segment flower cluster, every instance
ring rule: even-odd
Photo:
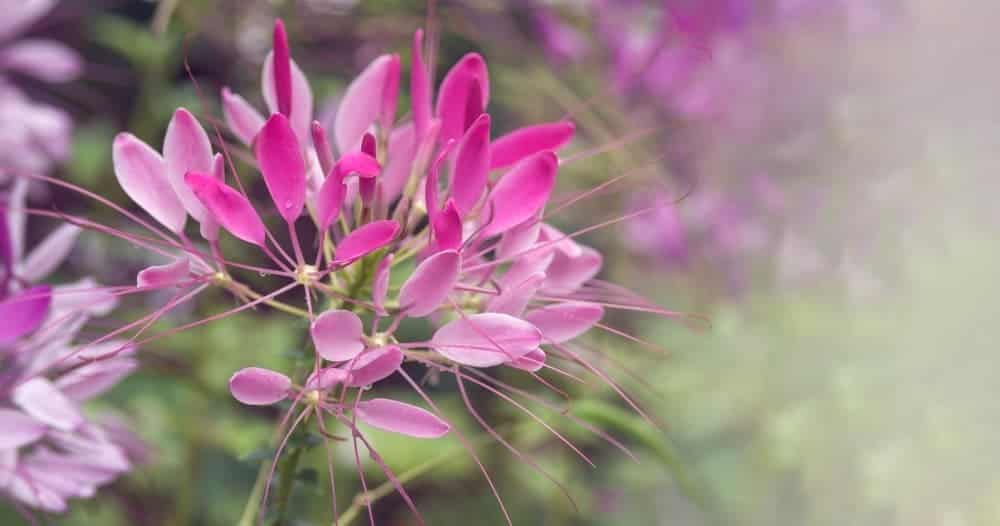
[[[26,214],[23,203],[28,180],[19,178],[10,193],[0,197],[0,294],[0,403],[0,495],[31,508],[51,512],[65,511],[68,498],[92,498],[97,488],[129,470],[136,456],[138,441],[116,420],[95,421],[83,415],[81,404],[105,392],[138,366],[126,342],[108,339],[95,345],[80,346],[73,342],[91,317],[107,315],[117,304],[113,291],[97,287],[91,278],[55,287],[40,283],[62,263],[71,250],[80,228],[64,223],[27,254],[24,249]],[[112,351],[114,356],[103,360],[97,358]]]
[[[322,436],[330,437],[328,417],[345,428],[379,460],[357,423],[420,438],[436,438],[455,431],[402,364],[418,363],[433,371],[455,375],[469,410],[493,434],[465,397],[465,383],[476,384],[516,404],[503,390],[511,389],[480,370],[495,366],[522,370],[549,386],[538,374],[542,369],[577,380],[568,368],[578,368],[613,386],[607,375],[589,361],[590,350],[571,341],[596,326],[623,334],[600,323],[606,307],[664,313],[630,292],[595,278],[603,266],[601,253],[574,240],[579,233],[565,234],[544,221],[560,163],[556,151],[572,139],[576,127],[567,121],[531,125],[493,139],[489,114],[490,84],[485,59],[474,52],[463,56],[445,75],[434,97],[420,30],[414,35],[410,79],[411,119],[396,120],[402,65],[398,55],[378,56],[345,90],[330,134],[314,117],[310,83],[291,57],[283,23],[275,23],[273,47],[262,68],[262,92],[269,113],[266,117],[240,96],[224,87],[221,102],[228,131],[247,147],[271,199],[269,204],[254,203],[247,179],[238,177],[219,129],[214,132],[222,151],[214,153],[211,138],[191,111],[178,108],[168,126],[161,153],[129,133],[119,134],[113,145],[114,171],[125,193],[169,232],[131,215],[155,236],[118,235],[176,259],[138,273],[138,288],[181,288],[177,298],[150,319],[212,285],[227,289],[244,302],[241,306],[175,330],[217,319],[262,304],[308,319],[316,358],[308,376],[294,379],[282,372],[253,367],[236,371],[229,382],[232,395],[246,405],[270,405],[290,398],[285,438],[312,414]],[[370,395],[370,387],[395,374],[400,376],[426,401],[427,408]],[[222,230],[257,249],[272,266],[256,266],[227,259],[218,240]],[[406,341],[396,330],[405,319],[423,319],[437,329],[427,341]],[[272,291],[258,292],[238,279],[241,270],[286,281]],[[198,222],[208,250],[201,249],[184,234],[188,216]],[[304,292],[299,307],[282,300],[296,288]],[[288,235],[273,233],[268,222],[283,224]],[[384,463],[378,462],[390,480],[396,480]]]

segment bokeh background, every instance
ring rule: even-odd
[[[5,166],[50,173],[127,205],[110,169],[111,140],[122,129],[158,146],[173,109],[183,104],[205,120],[219,119],[218,91],[225,84],[259,102],[260,69],[275,16],[286,19],[296,60],[307,71],[320,104],[331,112],[350,79],[380,52],[400,51],[407,69],[411,32],[429,22],[437,41],[436,78],[465,51],[479,51],[489,63],[494,96],[490,103],[497,130],[570,116],[579,126],[559,178],[559,195],[568,197],[626,173],[629,177],[556,215],[552,221],[567,231],[653,207],[636,219],[589,233],[581,239],[605,253],[605,276],[642,292],[666,308],[706,316],[711,324],[672,321],[640,313],[614,313],[616,323],[655,347],[602,333],[590,342],[610,352],[609,366],[661,426],[652,428],[601,385],[575,386],[573,413],[623,438],[638,461],[551,416],[546,416],[597,460],[592,469],[504,403],[473,391],[482,413],[565,484],[575,505],[552,483],[487,438],[477,447],[518,525],[1000,525],[1000,393],[996,355],[1000,256],[997,199],[1000,140],[998,4],[990,0],[438,0],[209,0],[107,1],[64,0],[16,38],[52,37],[76,49],[85,60],[81,76],[69,82],[44,83],[15,72],[5,73],[0,101],[0,156]],[[59,525],[241,525],[260,462],[268,457],[275,412],[241,407],[227,395],[226,379],[238,367],[254,364],[282,369],[303,345],[303,325],[253,313],[164,339],[139,353],[143,367],[92,409],[113,410],[132,423],[147,444],[146,464],[64,515],[44,519]],[[379,433],[375,443],[392,468],[413,477],[406,484],[430,524],[502,524],[502,517],[476,467],[456,442],[413,440]],[[88,232],[75,250],[67,273],[87,272],[105,283],[129,283],[150,260],[119,241]],[[297,445],[308,466],[277,490],[292,490],[291,525],[330,524],[324,451],[307,440]],[[39,206],[112,217],[69,192],[39,187],[31,198]],[[337,468],[339,506],[348,508],[359,490],[351,453],[345,448]],[[376,524],[416,524],[391,488],[376,506]],[[471,436],[480,432],[445,379],[433,394]],[[123,320],[166,299],[153,297],[125,305]],[[0,503],[0,524],[21,524],[23,519]],[[29,236],[40,238],[55,225],[36,221]],[[35,161],[34,148],[49,149],[51,162]],[[216,308],[233,301],[219,293]]]

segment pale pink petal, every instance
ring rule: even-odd
[[[575,125],[569,121],[562,121],[558,122],[524,127],[513,131],[495,140],[491,146],[491,169],[498,169],[511,166],[532,155],[546,150],[555,151],[570,141],[575,133]]]
[[[482,313],[455,319],[436,331],[431,341],[431,347],[454,362],[475,367],[490,367],[514,360],[536,349],[541,342],[541,336],[537,328],[525,321],[505,314],[493,313]]]
[[[536,372],[544,366],[546,358],[544,351],[540,349],[536,349],[506,364],[515,368],[532,372]]]
[[[232,92],[227,86],[222,89],[223,113],[229,130],[247,146],[251,146],[256,135],[263,126],[265,121],[264,117],[243,98],[239,95]]]
[[[190,262],[188,258],[182,257],[170,263],[162,265],[148,267],[137,274],[137,287],[162,287],[181,282],[189,276],[190,272]]]
[[[532,218],[544,207],[554,186],[558,165],[558,159],[554,153],[546,151],[527,158],[519,163],[500,179],[491,193],[486,207],[483,212],[490,222],[483,229],[482,236],[487,237],[503,232]]]
[[[138,362],[134,358],[125,357],[121,358],[107,359],[85,364],[70,371],[56,379],[55,384],[63,394],[78,402],[89,400],[107,391],[132,372],[138,367]]]
[[[304,146],[309,145],[311,140],[310,126],[313,118],[313,96],[308,80],[294,60],[290,60],[291,70],[291,109],[288,119],[300,143]],[[281,113],[278,105],[273,73],[274,52],[267,55],[264,62],[262,72],[262,94],[268,109],[270,113]]]
[[[345,381],[348,377],[348,373],[337,367],[327,367],[318,370],[310,375],[307,380],[305,386],[305,390],[311,390],[328,391],[337,385]]]
[[[38,282],[53,272],[66,259],[73,247],[81,230],[77,226],[70,224],[63,224],[50,234],[28,254],[24,261],[19,266],[19,273],[21,278],[29,282]]]
[[[500,294],[491,298],[487,304],[486,311],[508,314],[514,316],[520,316],[536,293],[545,279],[546,275],[542,272],[537,272],[521,282],[512,286],[507,286],[501,290]]]
[[[433,230],[435,243],[435,250],[458,250],[462,243],[463,231],[463,225],[461,217],[453,200],[449,199],[442,211],[432,217],[431,224]]]
[[[380,220],[365,225],[353,231],[342,240],[336,248],[334,264],[339,265],[345,265],[391,243],[399,231],[399,224],[393,220]]]
[[[249,366],[234,373],[229,382],[230,391],[233,397],[240,402],[247,405],[271,405],[286,398],[291,387],[291,381],[287,376],[271,370]]]
[[[34,23],[45,15],[59,0],[5,0],[0,5],[4,10],[4,16],[0,17],[0,40],[6,40],[27,29]]]
[[[123,191],[137,204],[159,222],[173,232],[182,232],[186,219],[186,211],[168,179],[165,160],[158,153],[133,135],[128,133],[122,133],[116,136],[113,145],[113,166],[115,175]]]
[[[15,387],[11,395],[11,399],[15,405],[34,418],[56,429],[67,431],[73,430],[85,421],[75,404],[64,395],[46,378],[35,377]]]
[[[402,311],[411,317],[426,316],[440,307],[445,300],[457,281],[461,265],[461,256],[456,250],[444,250],[429,257],[419,264],[400,289],[399,298],[399,304]]]
[[[412,47],[411,72],[411,103],[416,141],[422,140],[429,127],[431,115],[431,83],[423,56],[423,29],[418,29],[414,34]]]
[[[467,126],[466,120],[469,108],[470,87],[478,85],[480,92],[478,100],[481,107],[473,117],[474,118],[484,111],[489,99],[489,79],[485,60],[478,53],[469,53],[462,57],[448,72],[440,85],[435,112],[436,117],[441,120],[440,138],[443,143],[451,139],[459,139],[464,133]]]
[[[536,220],[528,220],[504,232],[497,247],[497,257],[502,259],[506,258],[519,256],[535,244],[538,239],[541,226],[541,222]]]
[[[384,303],[389,287],[392,266],[394,255],[389,253],[379,262],[372,285],[372,302],[379,314],[385,314]]]
[[[118,297],[111,291],[101,286],[92,277],[86,277],[74,282],[56,286],[53,293],[51,310],[58,315],[69,312],[83,312],[95,316],[104,316],[111,312],[118,304]]]
[[[575,291],[586,282],[598,274],[602,266],[603,259],[600,253],[590,247],[580,246],[581,251],[579,256],[571,257],[560,251],[554,251],[555,256],[547,269],[547,278],[543,286],[544,290],[555,293],[571,293]]]
[[[0,409],[0,450],[16,449],[36,441],[46,433],[47,425],[19,411],[8,409]]]
[[[390,203],[400,195],[410,177],[418,146],[417,137],[413,123],[409,122],[393,129],[389,139],[386,164],[384,172],[380,178],[382,203]]]
[[[352,312],[344,310],[329,310],[318,316],[311,326],[311,335],[317,354],[329,361],[343,361],[352,359],[364,350],[362,320]]]
[[[187,172],[212,173],[213,167],[213,155],[210,141],[205,131],[195,117],[184,108],[177,108],[168,126],[164,140],[163,155],[166,162],[168,180],[189,214],[199,222],[205,218],[205,208],[183,181]]]
[[[530,311],[523,318],[536,326],[542,333],[546,340],[555,343],[562,343],[573,339],[591,329],[603,316],[603,308],[598,304],[583,302],[566,302],[546,306],[542,308]]]
[[[400,70],[401,68],[399,55],[394,54],[390,62],[381,94],[380,109],[378,120],[379,125],[384,132],[389,132],[394,124],[399,94]]]
[[[490,118],[488,114],[482,114],[477,118],[458,144],[456,151],[451,180],[451,192],[460,213],[465,215],[471,212],[480,199],[486,187],[490,164]]]
[[[224,228],[236,237],[246,242],[264,247],[266,234],[265,227],[259,216],[247,198],[238,192],[209,175],[194,173],[190,173],[185,176],[185,181],[197,197],[207,208]]]
[[[382,107],[384,103],[383,96],[394,81],[398,88],[399,62],[399,55],[382,55],[373,60],[349,85],[340,101],[334,122],[334,135],[340,155],[360,149],[362,137],[387,109]]]
[[[537,273],[545,273],[554,258],[554,251],[544,247],[529,250],[517,256],[507,271],[500,278],[500,282],[503,287],[508,287],[516,285],[522,282]]]
[[[268,120],[259,133],[254,144],[254,152],[267,187],[280,214],[287,223],[293,223],[301,214],[305,203],[306,187],[305,173],[306,169],[301,147],[287,118],[282,113],[275,113]]]
[[[0,345],[7,345],[31,333],[41,325],[49,311],[51,303],[51,288],[45,284],[25,290],[16,296],[10,297],[0,301]]]
[[[372,385],[392,375],[402,364],[404,356],[399,347],[390,345],[369,350],[361,354],[351,361],[340,367],[348,374],[345,384],[349,387],[363,387]]]
[[[286,117],[290,116],[292,109],[292,100],[293,96],[292,89],[291,69],[290,65],[291,59],[287,36],[283,21],[279,19],[275,21],[273,33],[273,79],[278,108],[278,112]]]
[[[372,427],[417,438],[438,438],[447,434],[450,429],[449,424],[428,411],[415,406],[389,399],[373,399],[366,401],[359,402],[354,409],[358,419]]]
[[[76,51],[56,41],[37,39],[25,39],[13,43],[0,50],[0,67],[30,75],[46,82],[55,83],[65,82],[75,79],[81,74],[83,67],[82,59]]]

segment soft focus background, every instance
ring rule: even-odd
[[[547,415],[598,461],[593,469],[492,396],[472,392],[484,414],[567,485],[577,508],[550,482],[485,437],[479,449],[518,525],[596,525],[825,524],[958,526],[1000,524],[1000,393],[996,352],[1000,256],[997,200],[1000,136],[996,57],[1000,4],[990,0],[442,0],[433,4],[432,31],[439,39],[436,75],[466,51],[480,51],[490,66],[497,131],[571,115],[579,135],[567,152],[559,189],[567,197],[625,173],[630,176],[552,218],[567,231],[642,210],[645,214],[582,237],[606,254],[605,275],[648,295],[665,308],[708,316],[711,326],[614,311],[617,323],[656,348],[603,333],[590,342],[614,352],[607,365],[662,426],[651,428],[603,386],[578,387],[573,412],[623,438],[639,462]],[[184,104],[206,120],[219,118],[218,90],[226,84],[259,102],[260,68],[277,15],[288,23],[294,57],[309,75],[318,100],[333,108],[346,83],[380,52],[400,51],[407,69],[411,32],[427,22],[423,2],[391,0],[226,0],[100,1],[66,0],[14,38],[53,38],[75,48],[85,59],[81,76],[68,82],[42,83],[13,70],[0,81],[0,155],[5,167],[53,174],[125,204],[110,167],[111,137],[125,129],[158,146],[173,108]],[[248,314],[163,340],[139,353],[143,368],[100,402],[132,422],[149,447],[147,464],[50,523],[64,525],[237,525],[269,441],[276,412],[239,406],[225,391],[231,371],[250,364],[280,368],[302,344],[303,327],[285,318]],[[502,524],[496,504],[468,456],[452,441],[418,441],[380,433],[375,443],[394,470],[413,474],[407,485],[430,524]],[[70,262],[107,283],[129,283],[149,261],[119,241],[88,232]],[[322,449],[300,444],[310,467],[283,484],[294,493],[290,513],[298,526],[329,524],[330,501]],[[40,187],[31,198],[36,205],[111,217],[68,193]],[[376,505],[377,524],[415,524],[400,498],[390,491]],[[347,448],[337,470],[340,509],[350,506],[359,486]],[[434,393],[474,437],[480,435],[449,384]],[[167,299],[151,297],[116,314],[124,320]],[[0,503],[0,524],[21,524],[23,519]],[[38,221],[30,235],[40,237],[54,225]],[[216,307],[233,301],[219,293]]]

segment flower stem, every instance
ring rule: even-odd
[[[279,483],[277,499],[275,526],[280,526],[284,524],[291,495],[294,484],[294,480],[299,461],[302,454],[303,448],[295,448],[284,460],[279,468]]]

